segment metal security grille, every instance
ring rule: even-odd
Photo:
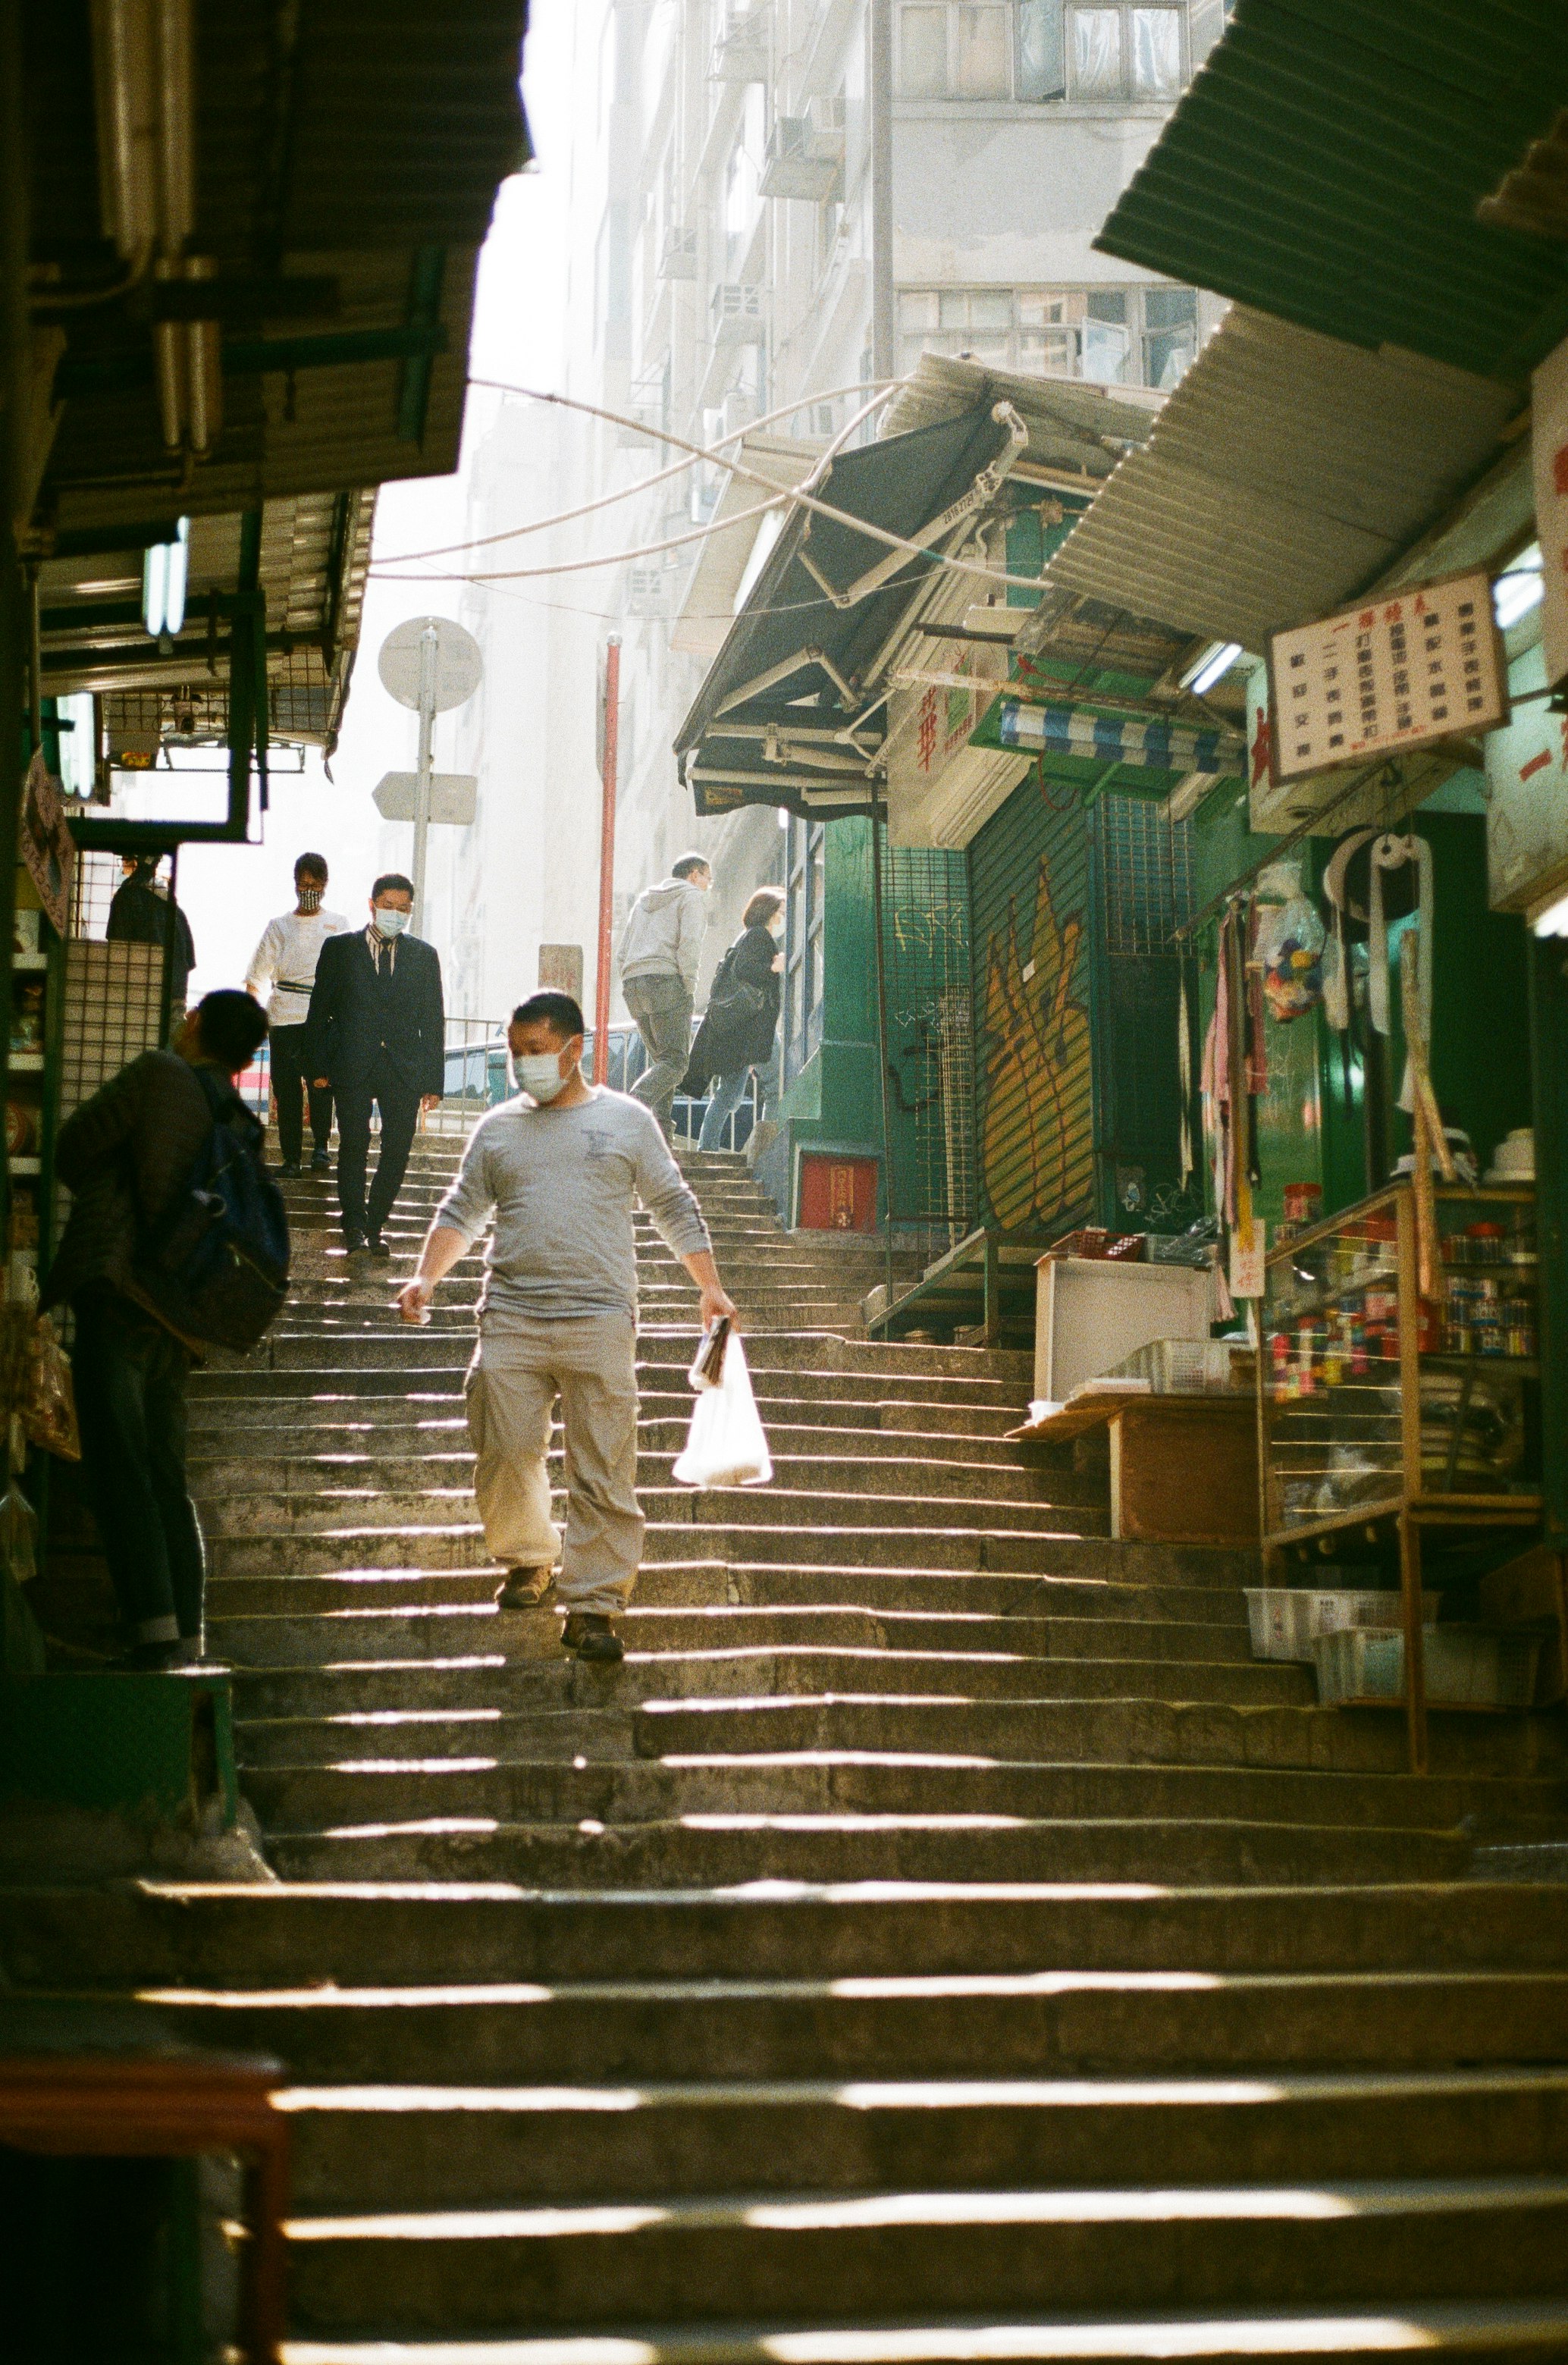
[[[59,1114],[62,1120],[142,1052],[161,1043],[162,1025],[162,947],[144,944],[72,941],[66,948],[65,992],[61,1054]]]
[[[120,857],[117,854],[93,850],[79,853],[73,869],[69,929],[71,938],[104,938],[110,905],[124,876]]]
[[[1110,956],[1174,953],[1173,934],[1190,919],[1193,906],[1192,830],[1188,820],[1170,824],[1160,802],[1142,797],[1108,796],[1099,805],[1103,942]]]
[[[882,841],[882,910],[888,1017],[890,1115],[895,1136],[892,1186],[894,1220],[930,1225],[951,1244],[973,1227],[976,1200],[972,989],[969,888],[965,857],[944,849],[890,848]]]
[[[1094,1180],[1094,1086],[1090,1023],[1092,912],[1088,824],[1076,790],[1043,778],[1036,768],[978,834],[969,850],[972,900],[980,1181],[979,1220],[1000,1231],[1049,1237],[1092,1217]]]

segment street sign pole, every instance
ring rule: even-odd
[[[607,1084],[611,991],[611,947],[613,907],[613,880],[618,768],[618,716],[621,640],[613,634],[608,640],[605,667],[601,780],[601,838],[597,983],[592,1078],[596,1084]]]
[[[429,621],[420,635],[419,650],[419,744],[414,816],[412,932],[423,936],[427,858],[431,810],[431,791],[439,636],[435,620]]]

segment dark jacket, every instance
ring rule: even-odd
[[[157,1312],[135,1272],[149,1235],[172,1207],[191,1174],[214,1121],[214,1109],[192,1065],[174,1051],[155,1049],[145,1052],[80,1106],[60,1129],[55,1150],[56,1173],[74,1193],[71,1214],[42,1297],[46,1306],[87,1292],[111,1290],[151,1312]],[[214,1068],[207,1072],[222,1086],[217,1107],[225,1114],[242,1105],[230,1080]]]
[[[140,878],[128,877],[112,900],[105,934],[107,941],[152,943],[166,947],[172,976],[172,998],[176,1001],[185,1001],[189,975],[196,959],[193,936],[186,917],[172,895],[159,894]]]
[[[307,1072],[311,1078],[327,1077],[339,1093],[364,1090],[382,1055],[409,1091],[416,1095],[441,1094],[444,1089],[444,1021],[440,958],[431,945],[407,935],[397,940],[389,989],[381,981],[363,929],[327,939],[320,950],[307,1022]]]
[[[727,950],[714,977],[707,1012],[699,1029],[688,1070],[685,1088],[698,1097],[706,1093],[710,1079],[766,1063],[773,1050],[780,1006],[781,979],[772,967],[778,947],[766,925],[745,928]],[[726,998],[737,988],[752,988],[763,995],[761,1007],[746,1010],[753,995],[742,993],[739,1003]]]

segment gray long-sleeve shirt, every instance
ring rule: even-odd
[[[588,1102],[566,1108],[537,1106],[519,1096],[488,1112],[475,1129],[455,1181],[438,1206],[435,1221],[474,1241],[496,1213],[480,1313],[490,1329],[503,1326],[509,1311],[537,1318],[564,1318],[599,1311],[637,1312],[633,1200],[640,1197],[673,1253],[682,1257],[710,1249],[710,1239],[698,1203],[677,1165],[653,1115],[639,1100],[602,1088],[594,1088]]]

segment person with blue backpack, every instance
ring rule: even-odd
[[[282,1197],[263,1165],[263,1131],[234,1086],[268,1032],[265,1014],[247,992],[209,992],[183,1021],[169,1048],[147,1050],[69,1116],[56,1138],[56,1171],[73,1194],[71,1215],[47,1281],[45,1306],[69,1302],[74,1317],[73,1373],[87,1484],[129,1647],[117,1664],[134,1669],[169,1668],[201,1659],[205,1568],[203,1540],[185,1476],[188,1371],[210,1343],[243,1351],[256,1343],[285,1302],[289,1243]]]

